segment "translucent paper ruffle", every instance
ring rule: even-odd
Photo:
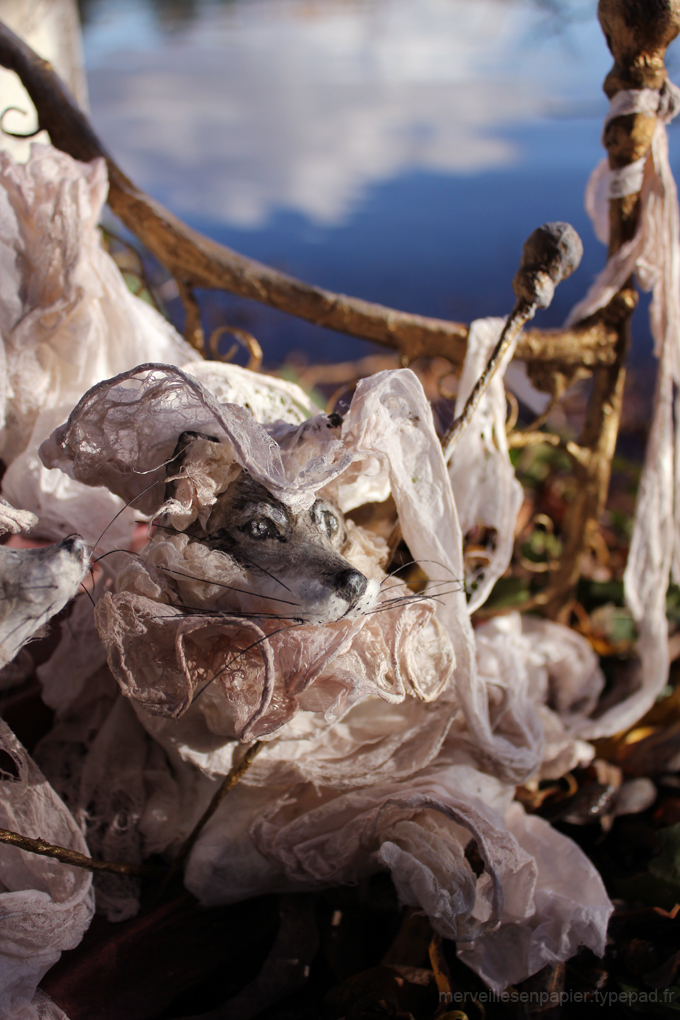
[[[192,855],[186,873],[186,886],[206,904],[239,900],[243,894],[288,889],[311,889],[338,883],[354,883],[377,869],[389,869],[402,902],[424,909],[437,932],[458,942],[462,958],[497,990],[551,963],[570,957],[583,944],[601,956],[611,906],[599,876],[581,850],[540,818],[527,818],[519,804],[511,804],[512,789],[466,765],[439,767],[435,764],[405,783],[380,783],[338,796],[318,787],[294,788],[270,784],[267,790],[236,789],[232,802],[213,817]],[[465,855],[472,842],[484,866],[476,875]]]
[[[488,530],[487,564],[478,575],[467,579],[473,585],[468,609],[473,612],[485,602],[494,585],[509,566],[513,550],[515,521],[523,499],[523,491],[509,459],[506,429],[507,405],[504,383],[504,371],[510,358],[506,357],[481,400],[473,419],[455,449],[449,468],[449,473],[463,532],[467,534],[476,525]],[[497,342],[504,324],[502,319],[475,320],[470,326],[465,359],[460,379],[455,408],[455,417],[462,413],[466,401]]]
[[[36,993],[37,984],[49,968],[59,959],[61,952],[78,945],[91,920],[94,909],[91,873],[71,867],[46,857],[32,854],[0,843],[0,911],[2,915],[2,930],[0,934],[0,1015],[8,1018],[19,1017],[23,1020],[39,1020],[47,1008],[40,993]],[[69,812],[4,722],[0,719],[0,749],[13,761],[13,775],[0,770],[0,826],[30,837],[38,837],[85,854],[90,853],[80,830]]]
[[[624,581],[626,598],[639,630],[637,649],[640,659],[636,693],[604,714],[598,722],[598,734],[610,734],[627,728],[648,709],[667,681],[669,667],[666,596],[672,566],[676,582],[680,576],[680,444],[676,425],[680,407],[673,395],[680,385],[680,220],[676,187],[669,163],[666,125],[677,113],[680,103],[680,90],[667,80],[660,93],[648,89],[623,91],[614,96],[607,120],[636,111],[657,118],[650,152],[643,164],[633,169],[633,179],[613,178],[604,159],[593,172],[586,193],[586,205],[600,240],[608,243],[608,196],[637,192],[641,182],[639,224],[635,235],[607,263],[585,297],[571,312],[568,323],[579,321],[606,306],[635,271],[642,288],[652,291],[650,324],[659,363],[653,417],[637,499],[633,532]]]
[[[231,366],[199,361],[168,325],[129,292],[99,243],[96,224],[106,190],[104,163],[81,165],[51,148],[37,147],[25,168],[0,161],[0,351],[8,366],[2,450],[11,463],[6,482],[18,505],[41,514],[40,533],[62,537],[76,529],[93,542],[110,523],[122,500],[135,502],[105,536],[124,548],[135,514],[164,512],[172,532],[158,528],[141,554],[103,559],[93,599],[77,599],[54,655],[38,670],[46,702],[56,710],[56,724],[35,752],[46,775],[72,806],[73,818],[8,734],[4,745],[19,766],[19,782],[2,782],[3,825],[85,850],[80,825],[95,856],[132,862],[177,849],[250,739],[262,738],[267,744],[201,835],[188,862],[186,884],[205,903],[225,902],[278,889],[318,888],[332,882],[351,882],[376,869],[389,869],[402,901],[425,910],[439,933],[458,940],[469,963],[498,989],[572,953],[581,942],[601,952],[610,904],[594,869],[576,846],[511,802],[515,784],[534,774],[555,775],[592,753],[583,741],[603,680],[584,639],[561,627],[512,615],[472,630],[470,616],[508,564],[519,494],[504,439],[505,399],[499,374],[448,473],[423,388],[411,370],[385,372],[361,381],[342,424],[325,417],[297,386]],[[223,585],[242,585],[244,568],[188,536],[243,468],[297,514],[324,497],[346,511],[393,495],[405,542],[433,581],[421,597],[385,573],[386,544],[349,521],[345,559],[375,584],[374,612],[322,624],[245,616]],[[31,929],[31,957],[3,973],[0,943],[0,990],[29,1010],[38,973],[79,938],[93,908],[89,875],[0,847],[21,878],[0,877],[48,919],[41,938]],[[99,907],[112,919],[130,917],[138,908],[138,884],[132,879],[104,875],[96,880]],[[477,524],[489,532],[489,564],[469,605],[465,592],[463,533]],[[461,382],[461,401],[482,367],[500,323],[475,323]],[[178,438],[186,429],[207,435],[173,472]],[[4,506],[0,515],[10,531],[31,522]],[[485,866],[478,874],[467,861],[474,849]],[[570,864],[557,875],[555,860]]]
[[[101,246],[98,222],[107,192],[106,166],[103,158],[84,165],[53,147],[34,144],[27,164],[16,164],[8,154],[0,151],[0,357],[2,372],[0,399],[0,457],[8,467],[1,490],[14,505],[38,514],[41,537],[56,538],[77,531],[86,541],[95,541],[120,507],[120,502],[104,489],[86,495],[63,474],[46,470],[36,455],[39,444],[65,419],[75,403],[94,383],[151,358],[181,364],[198,357],[158,312],[130,293],[112,259]],[[132,514],[119,519],[107,535],[112,545],[129,538]]]

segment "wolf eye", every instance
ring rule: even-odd
[[[321,525],[329,537],[331,537],[337,533],[339,526],[339,522],[335,515],[328,511],[324,511],[321,515]]]
[[[257,539],[261,539],[274,538],[278,536],[278,531],[274,522],[267,518],[264,517],[260,518],[256,518],[250,521],[243,530],[251,537]]]

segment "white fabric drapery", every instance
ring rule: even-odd
[[[575,306],[566,322],[568,326],[604,308],[634,272],[642,288],[652,292],[650,323],[659,364],[651,427],[637,500],[633,533],[624,582],[626,600],[638,627],[639,683],[635,694],[603,715],[596,724],[597,734],[612,733],[630,726],[643,714],[666,683],[669,667],[666,610],[666,595],[672,567],[674,580],[680,579],[680,438],[677,433],[680,410],[677,393],[680,382],[680,219],[676,186],[670,169],[666,125],[680,109],[680,90],[667,80],[661,92],[649,89],[620,91],[613,97],[605,125],[615,117],[635,113],[658,117],[648,155],[622,170],[610,171],[606,158],[595,168],[586,190],[586,206],[600,241],[609,242],[608,200],[640,191],[639,223],[635,236],[610,258],[582,301]]]

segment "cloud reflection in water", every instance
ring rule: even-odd
[[[510,166],[522,153],[504,128],[549,115],[566,99],[597,96],[602,75],[609,62],[594,17],[575,29],[579,52],[566,55],[560,40],[538,40],[543,17],[532,4],[516,0],[241,0],[225,5],[205,4],[180,34],[163,34],[140,5],[100,3],[85,38],[95,126],[133,178],[185,217],[251,229],[263,227],[275,209],[294,210],[320,226],[338,225],[350,216],[371,185],[417,170],[447,174],[464,174]],[[127,17],[127,32],[116,30]]]

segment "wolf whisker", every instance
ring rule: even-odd
[[[381,583],[381,587],[388,579],[392,577],[401,570],[412,565],[419,565],[423,563],[430,563],[441,567],[452,575],[452,579],[458,582],[461,580],[454,576],[453,571],[446,564],[438,561],[427,559],[418,560],[414,559],[403,564],[402,564],[386,575],[384,579]]]
[[[417,599],[437,598],[461,589],[453,589],[449,592],[440,592],[432,593],[428,591],[424,592],[411,592],[407,595],[396,596],[388,599],[383,599],[379,605],[395,604],[406,600]]]
[[[105,558],[115,553],[121,553],[136,557],[141,558],[140,554],[131,550],[119,548],[115,548],[99,556],[91,561],[92,567]]]
[[[167,572],[203,583],[217,586],[247,595],[251,595],[268,600],[280,602],[287,605],[298,606],[299,603],[267,596],[213,580],[202,578],[171,568],[164,566],[158,568]]]
[[[428,584],[428,588],[433,586],[435,587],[452,583],[451,579],[441,580],[428,579],[427,584]],[[408,582],[398,582],[381,590],[387,592],[401,587],[409,588]],[[414,594],[419,594],[421,593],[414,592]]]
[[[387,606],[370,611],[365,615],[376,615],[380,613],[389,611],[395,608],[391,606]],[[405,603],[404,608],[407,606],[413,603]],[[433,599],[432,601],[437,601]]]
[[[176,528],[165,525],[159,524],[154,520],[149,521],[136,521],[135,524],[147,524],[155,528],[158,528],[162,530],[166,530],[172,533],[181,535],[185,533]]]
[[[231,618],[256,619],[287,620],[292,620],[304,622],[303,618],[299,616],[284,616],[274,613],[245,613],[228,610],[211,609],[203,607],[199,607],[189,606],[183,603],[174,603],[172,607],[187,611],[186,616],[210,616],[218,618],[227,616]],[[160,619],[167,618],[160,616],[153,619]]]
[[[238,554],[257,569],[262,570],[264,573],[290,593],[292,594],[292,590],[278,578],[261,565],[256,563],[241,551]]]
[[[240,593],[293,606],[299,606],[299,603],[281,599],[246,590],[214,580],[207,579],[158,564],[158,569],[202,583],[214,585]],[[101,560],[115,553],[122,553],[144,560],[140,553],[124,549],[113,549],[101,555],[91,562],[93,566]],[[205,610],[205,612],[214,612],[224,615],[224,610]],[[249,614],[236,614],[231,611],[229,615],[239,615],[246,616]],[[269,614],[274,618],[284,618],[274,614]],[[267,614],[250,614],[264,617]],[[290,617],[296,619],[298,617]]]
[[[411,597],[405,596],[403,598],[387,600],[374,609],[367,611],[366,615],[372,615],[394,609],[398,606],[406,607],[405,606],[428,601],[436,602],[442,605],[441,599],[447,595],[458,592],[462,589],[452,589],[451,591],[438,593],[437,595],[429,595],[425,594],[419,595],[415,594]]]
[[[119,516],[133,503],[161,481],[165,484],[166,480],[165,478],[161,479],[158,479],[151,483],[124,505],[114,516],[97,540],[93,547],[95,549],[98,547],[103,537]],[[147,472],[138,472],[142,474]]]
[[[208,680],[201,690],[192,698],[191,705],[195,704],[198,699],[204,692],[210,684],[231,666],[236,661],[246,653],[277,634],[286,631],[302,625],[303,622],[289,626],[281,628],[263,636],[244,649],[236,655]]]

